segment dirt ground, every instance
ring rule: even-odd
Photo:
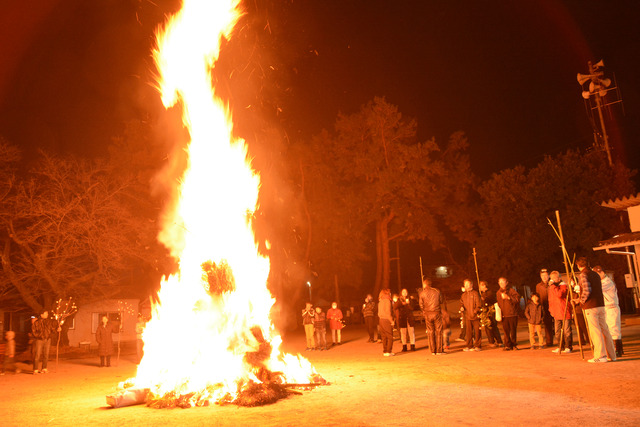
[[[382,357],[381,344],[368,343],[362,325],[348,326],[343,332],[343,344],[328,351],[302,352],[331,384],[262,407],[246,408],[231,405],[184,409],[152,409],[143,405],[114,409],[107,408],[105,396],[114,391],[117,383],[135,375],[134,355],[123,355],[117,367],[98,369],[96,357],[62,360],[56,372],[55,360],[50,363],[51,374],[31,375],[30,366],[22,364],[25,373],[0,377],[0,426],[63,425],[274,425],[338,425],[361,426],[475,425],[491,423],[498,425],[597,425],[640,426],[640,325],[622,326],[626,355],[615,363],[595,364],[586,363],[592,352],[586,350],[584,362],[578,350],[568,355],[555,355],[548,350],[529,350],[526,325],[521,322],[518,335],[520,351],[506,352],[486,346],[482,352],[462,352],[462,343],[454,342],[449,354],[434,357],[427,351],[424,327],[418,327],[417,352],[399,353],[394,357]],[[294,352],[305,350],[303,333],[293,333],[284,338],[285,351]],[[394,351],[400,350],[400,343],[395,341]],[[452,337],[458,337],[458,330],[454,329]]]

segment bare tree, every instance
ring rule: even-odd
[[[42,152],[41,159],[24,180],[11,186],[4,196],[0,221],[2,241],[2,277],[0,281],[8,289],[16,292],[26,306],[37,311],[61,297],[73,296],[79,301],[118,296],[126,282],[127,273],[135,263],[150,263],[154,256],[148,249],[155,243],[153,225],[135,212],[141,202],[133,198],[136,193],[134,177],[115,170],[108,162],[55,157]]]

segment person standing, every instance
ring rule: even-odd
[[[369,336],[368,342],[372,343],[376,341],[375,333],[377,329],[375,322],[375,313],[376,305],[371,294],[368,294],[363,305],[362,312],[366,326]]]
[[[461,307],[459,311],[460,317],[460,332],[459,337],[455,339],[455,341],[466,342],[466,335],[467,331],[465,327],[465,323],[464,312]],[[465,291],[464,285],[462,288],[461,286],[461,292],[464,293]]]
[[[616,360],[615,351],[613,341],[606,322],[606,312],[604,306],[604,298],[600,276],[589,268],[586,257],[580,257],[575,261],[580,273],[579,277],[581,292],[579,299],[586,317],[590,335],[593,345],[593,358],[588,361],[591,363],[601,363]]]
[[[490,325],[485,328],[485,333],[489,342],[492,347],[501,347],[503,344],[500,332],[497,323],[495,313],[496,312],[489,313]],[[497,302],[495,293],[488,289],[488,285],[486,281],[480,281],[479,286],[481,301],[488,311]]]
[[[451,318],[446,307],[445,302],[442,305],[441,317],[442,315],[442,343],[443,341],[442,353],[445,354],[444,350],[449,350],[450,346],[451,328]]]
[[[408,289],[402,289],[399,301],[399,309],[398,313],[400,334],[401,340],[403,347],[402,351],[406,353],[408,344],[410,346],[411,351],[415,351],[415,321],[413,313],[413,308],[408,293]],[[407,343],[407,334],[409,339]]]
[[[382,289],[379,295],[378,312],[380,331],[379,330],[382,341],[383,351],[383,356],[392,356],[396,355],[392,352],[393,346],[393,311],[390,289]]]
[[[318,350],[327,350],[326,337],[326,315],[319,306],[315,309],[316,313],[314,319],[315,344],[316,344]]]
[[[540,296],[540,301],[543,307],[545,314],[543,320],[545,339],[546,347],[550,347],[553,346],[553,340],[555,335],[554,328],[554,320],[550,312],[548,295],[549,281],[550,277],[547,269],[541,269],[540,274],[541,282],[536,285],[536,291]]]
[[[498,305],[501,310],[502,314],[503,329],[505,335],[504,340],[504,351],[518,350],[517,343],[517,334],[518,310],[520,297],[516,290],[512,288],[505,276],[498,279],[500,288],[497,292],[496,296]]]
[[[423,276],[422,284],[423,288],[419,297],[419,304],[424,316],[427,336],[429,343],[429,347],[433,355],[437,355],[444,354],[443,343],[443,322],[442,318],[443,304],[443,299],[442,295],[438,289],[432,287],[432,283],[430,279]]]
[[[35,351],[33,365],[33,374],[44,373],[48,373],[47,365],[51,343],[51,336],[56,332],[55,322],[50,319],[48,310],[44,310],[40,315],[40,316],[32,325],[32,333],[34,340]],[[38,363],[41,362],[41,370],[38,369]],[[57,327],[57,331],[60,332],[61,328]]]
[[[482,306],[480,295],[473,288],[473,282],[469,279],[465,279],[463,283],[465,291],[461,297],[461,308],[464,314],[465,324],[465,329],[467,329],[467,334],[466,345],[463,351],[481,351],[480,320],[478,314],[480,313]]]
[[[307,302],[305,307],[302,311],[303,326],[305,331],[306,341],[307,346],[306,349],[308,351],[315,349],[314,332],[314,327],[315,311],[312,307],[311,302]]]
[[[596,266],[592,269],[597,273],[598,273],[601,279],[602,288],[606,315],[606,322],[615,345],[616,357],[619,357],[623,355],[623,351],[621,331],[621,316],[617,291],[615,282],[608,276],[605,273],[600,266]]]
[[[559,271],[553,271],[550,276],[550,280],[548,289],[549,309],[554,320],[555,336],[558,346],[552,353],[571,353],[573,349],[572,346],[573,342],[571,322],[572,314],[572,308],[568,300],[568,288],[565,282],[561,280]]]
[[[341,330],[344,326],[342,322],[343,316],[342,310],[337,307],[337,302],[333,302],[331,308],[327,312],[327,319],[329,319],[329,324],[332,335],[332,346],[341,344]]]
[[[527,305],[525,309],[525,317],[528,321],[529,337],[531,347],[532,351],[536,349],[535,344],[535,335],[537,334],[540,349],[544,347],[542,333],[542,325],[544,314],[544,309],[540,301],[540,296],[536,293],[532,293],[531,300]]]
[[[110,367],[111,356],[113,352],[113,344],[112,335],[114,331],[113,325],[109,322],[108,318],[105,314],[101,319],[101,323],[96,330],[96,340],[98,344],[98,354],[100,358],[100,367]]]

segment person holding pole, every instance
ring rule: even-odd
[[[556,353],[571,353],[573,350],[573,342],[571,322],[572,314],[572,308],[568,300],[568,288],[566,283],[562,280],[558,271],[553,271],[550,276],[548,291],[549,306],[554,320],[555,336],[558,347],[551,352]]]
[[[49,310],[43,310],[40,315],[40,317],[32,324],[32,332],[35,342],[35,348],[33,364],[33,374],[44,373],[48,372],[47,366],[52,338],[56,331],[56,322],[49,318]],[[41,361],[41,369],[38,371],[38,365]],[[61,331],[61,327],[57,327],[57,332]]]
[[[586,317],[589,330],[589,334],[593,343],[593,358],[588,361],[591,363],[603,363],[616,360],[614,344],[606,322],[606,312],[604,306],[604,300],[600,276],[589,268],[586,257],[580,257],[576,260],[576,264],[580,271],[579,277],[581,292],[579,299]]]
[[[555,334],[554,331],[554,320],[550,312],[548,295],[549,281],[549,274],[547,269],[541,269],[540,274],[541,282],[536,285],[536,291],[540,296],[540,300],[545,312],[543,320],[546,347],[552,347]]]
[[[490,312],[489,316],[490,324],[489,326],[485,327],[485,333],[489,342],[492,347],[502,347],[503,343],[496,319],[495,312]],[[486,281],[479,281],[479,291],[482,302],[487,309],[494,306],[497,301],[496,298],[495,293],[488,289],[488,285]]]

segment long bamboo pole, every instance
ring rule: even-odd
[[[569,270],[568,253],[566,250],[562,229],[559,211],[557,209],[555,212],[558,226],[558,230],[556,232],[561,244],[563,255],[563,259],[567,276],[567,280],[570,282],[573,276],[574,278],[573,269]],[[567,307],[569,301],[570,301],[574,314],[575,312],[575,305],[573,301],[573,293],[571,283],[567,283],[568,291],[567,300],[565,304],[565,314]],[[578,342],[582,359],[584,360],[584,354],[582,346],[580,339],[578,339]],[[576,320],[576,328],[578,336],[580,335],[579,323]],[[561,335],[561,341],[562,339],[562,333],[564,330],[564,326],[567,319],[563,319],[563,325]],[[553,226],[549,220],[549,223]]]
[[[478,268],[477,260],[476,255],[476,250],[474,246],[473,251],[473,255],[474,259],[475,269],[477,280],[477,286],[479,287],[480,282]]]

